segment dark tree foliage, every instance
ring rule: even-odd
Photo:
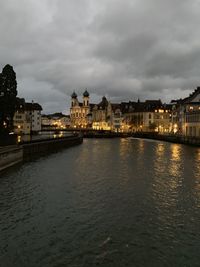
[[[13,128],[13,118],[15,110],[17,91],[17,86],[16,75],[14,71],[12,66],[8,65],[6,65],[0,74],[0,132],[9,132],[14,129]]]

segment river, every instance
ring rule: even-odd
[[[82,145],[63,150],[59,152],[12,168],[0,174],[0,267],[77,267],[81,266],[86,267],[101,266],[105,267],[164,266],[200,266],[200,148],[149,140],[123,139],[85,139]]]

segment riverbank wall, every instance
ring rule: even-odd
[[[25,142],[19,145],[14,145],[10,146],[0,147],[0,171],[2,171],[8,168],[21,162],[30,160],[34,158],[35,158],[55,152],[56,152],[62,149],[81,144],[83,141],[83,137],[80,135],[74,135],[76,136],[63,137],[55,139],[47,139],[37,140],[29,142]]]
[[[11,145],[13,146],[9,146],[1,148],[0,149],[0,171],[1,171],[19,163],[23,161],[23,148],[19,146],[15,145]]]
[[[118,137],[123,138],[125,138],[130,136],[130,134],[124,133],[111,132],[107,131],[85,131],[85,132],[83,131],[82,133],[84,138],[120,138]]]
[[[83,137],[80,135],[76,135],[78,136],[72,136],[54,139],[40,140],[25,143],[21,146],[23,146],[23,159],[26,161],[36,157],[54,152],[56,152],[62,149],[81,144],[83,141]]]
[[[139,132],[135,133],[132,133],[132,137],[138,138],[149,139],[165,141],[173,143],[186,144],[186,145],[199,146],[200,148],[200,138],[194,137],[183,136],[177,135],[168,135],[164,134],[150,133]]]

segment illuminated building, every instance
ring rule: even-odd
[[[101,102],[98,104],[94,105],[92,112],[92,118],[93,122],[92,124],[92,128],[96,130],[107,130],[111,131],[120,132],[122,129],[122,120],[123,118],[121,110],[121,104],[116,104],[109,102],[105,96],[103,96]]]
[[[79,102],[77,95],[74,91],[72,95],[71,96],[71,104],[70,113],[71,127],[78,128],[87,128],[91,126],[91,118],[92,114],[91,114],[94,104],[90,104],[89,101],[89,94],[87,90],[85,90],[85,91],[83,94],[83,102]]]
[[[171,102],[172,106],[172,132],[180,135],[194,137],[200,137],[200,87],[197,87],[197,88],[194,92],[184,99],[174,100]]]
[[[107,99],[105,96],[103,96],[102,101],[98,104],[94,105],[94,107],[92,113],[92,119],[93,121],[92,128],[96,130],[111,130],[111,121],[112,109],[111,104]]]
[[[146,100],[145,102],[141,102],[138,100],[139,101],[135,102],[130,101],[126,103],[127,102],[122,102],[122,111],[124,115],[124,127],[125,131],[138,132],[138,131],[145,132],[154,132],[165,133],[169,132],[170,128],[171,110],[171,106],[164,104],[159,100]]]
[[[14,128],[14,132],[17,134],[24,134],[37,133],[41,131],[41,113],[42,107],[37,103],[31,102],[33,103],[26,103],[24,99],[17,98],[16,110],[14,114],[13,120]]]
[[[65,129],[70,128],[71,124],[70,120],[70,116],[69,115],[65,115],[61,113],[53,113],[55,114],[43,115],[42,116],[42,128],[43,130],[60,129]]]

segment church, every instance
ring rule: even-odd
[[[78,128],[86,128],[91,127],[92,123],[92,111],[94,104],[90,104],[89,101],[89,94],[87,90],[84,91],[82,98],[82,102],[79,102],[77,95],[74,91],[71,96],[71,97],[70,120],[71,118],[71,127]]]
[[[122,115],[120,109],[120,104],[111,104],[104,95],[101,101],[99,104],[91,104],[89,100],[89,94],[86,89],[82,97],[82,102],[79,102],[77,95],[75,92],[72,93],[71,98],[70,119],[71,123],[71,127],[80,129],[81,128],[88,128],[96,130],[109,130],[118,131],[121,126],[122,120]]]

